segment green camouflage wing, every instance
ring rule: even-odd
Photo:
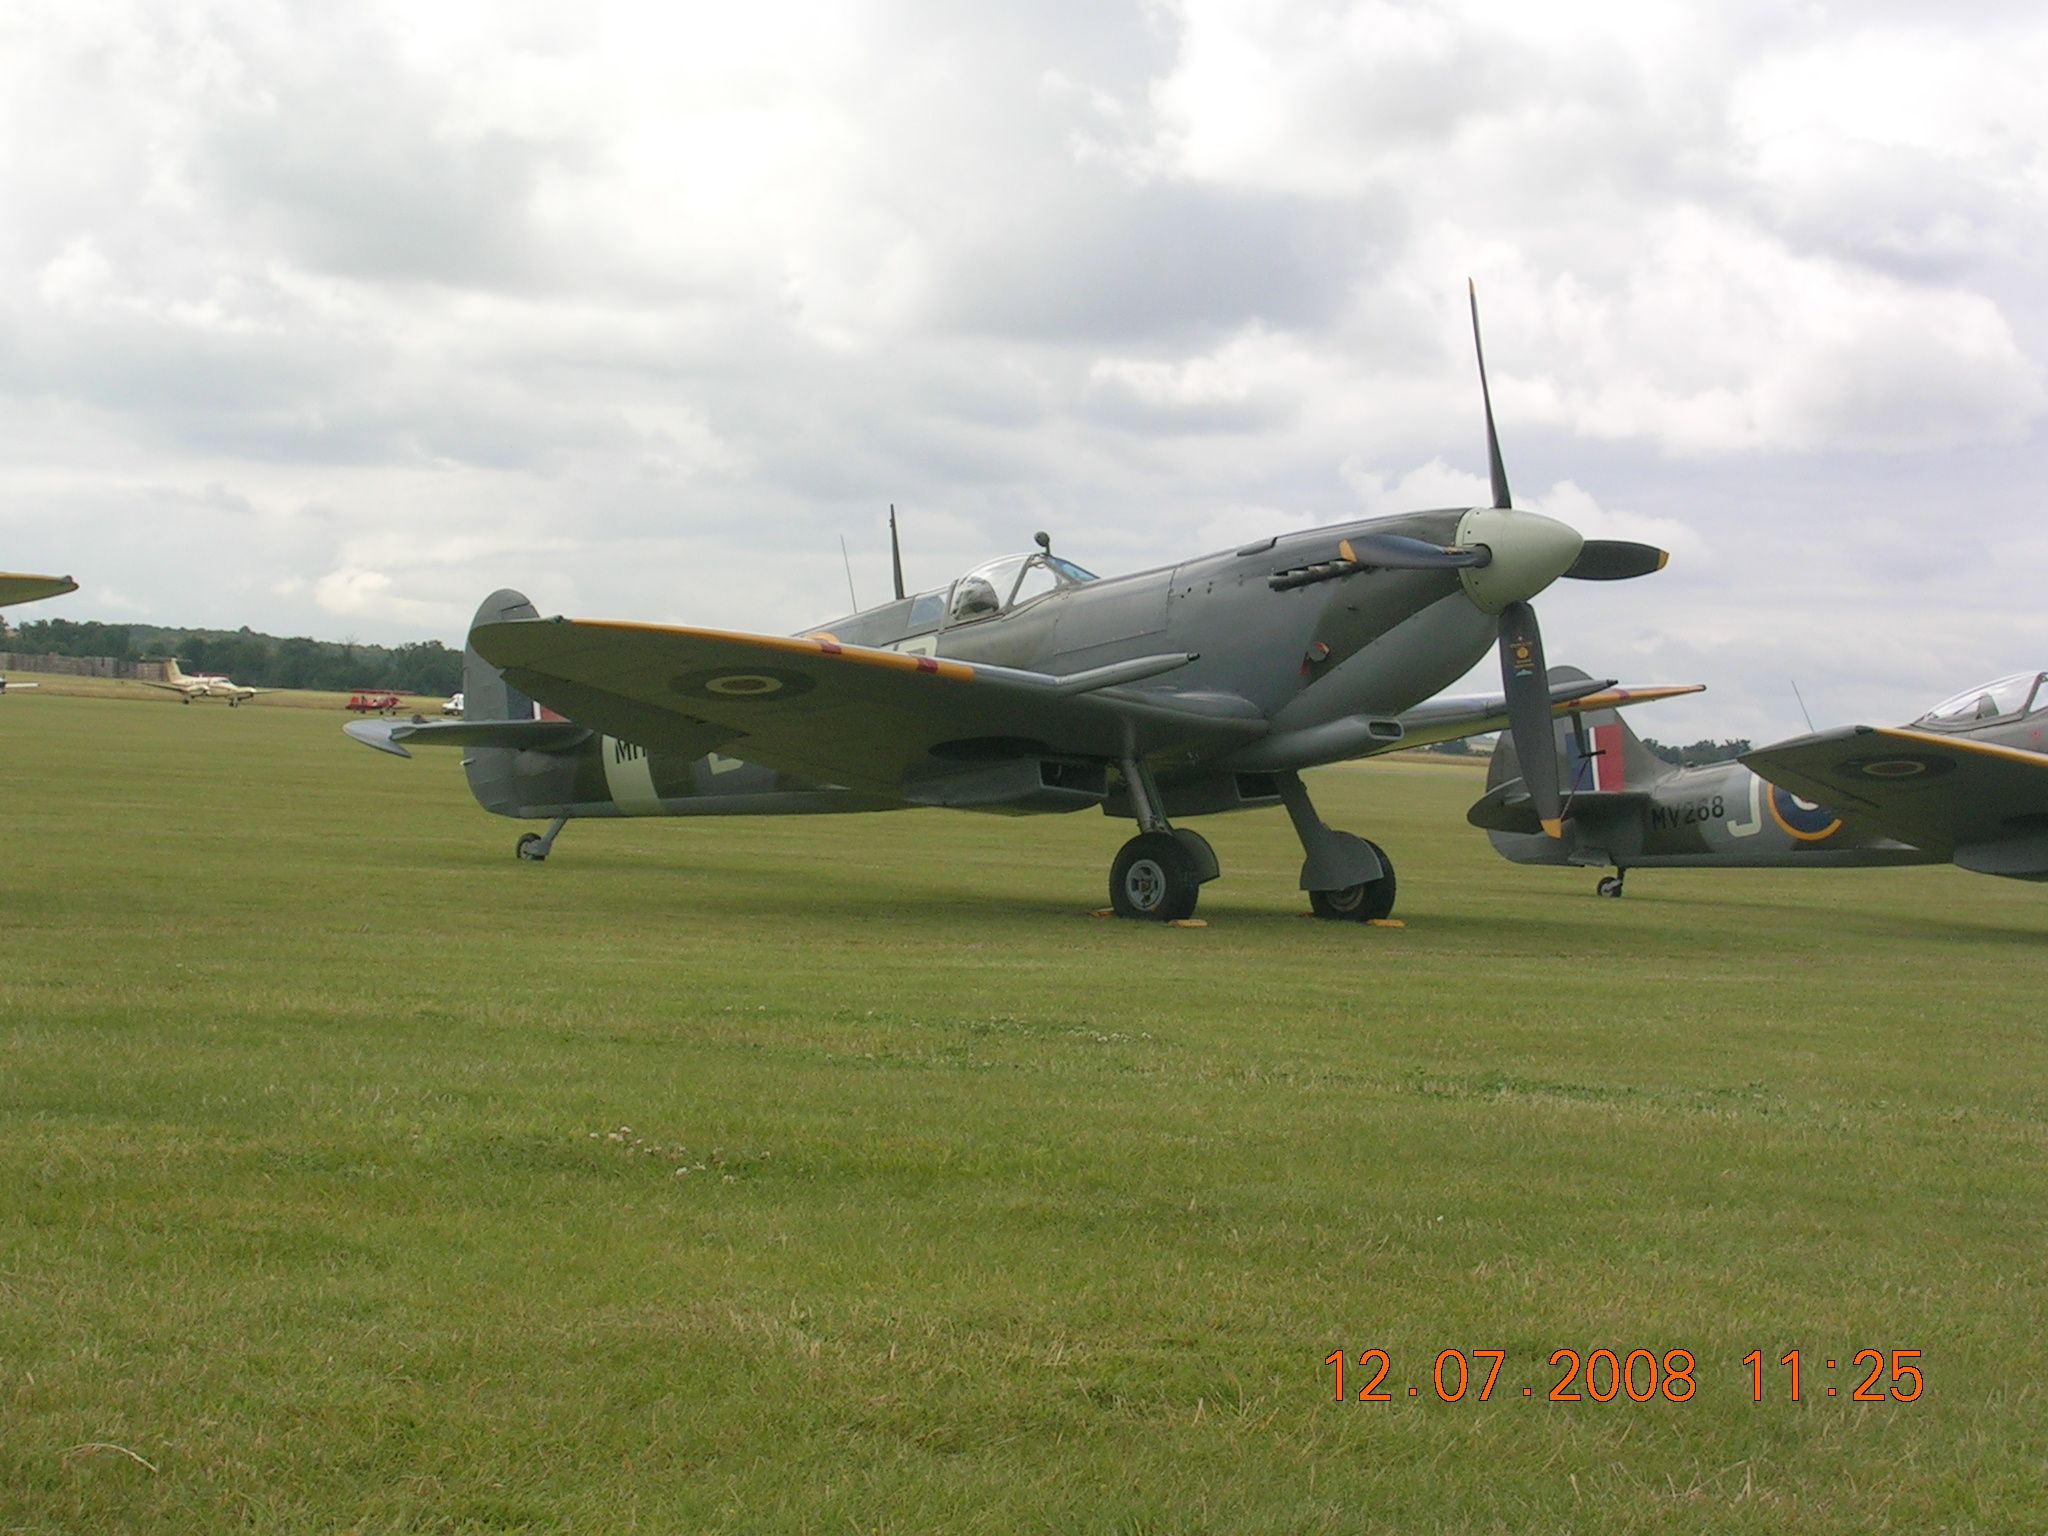
[[[1116,761],[1135,753],[1216,751],[1262,735],[1267,724],[1247,702],[1229,696],[1134,693],[1130,685],[1174,670],[1192,659],[1184,654],[1141,657],[1066,677],[841,644],[827,637],[788,638],[615,622],[545,619],[481,625],[471,632],[471,644],[515,686],[572,721],[651,748],[681,737],[701,742],[706,725],[730,733],[719,751],[818,782],[894,796],[921,779],[990,761],[1038,756]]]
[[[1846,814],[1858,813],[1889,836],[1943,857],[1954,857],[1958,849],[2040,837],[2048,828],[2048,755],[1905,728],[1848,727],[1797,738],[1746,753],[1740,760],[1767,781]]]

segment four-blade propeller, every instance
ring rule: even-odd
[[[1587,580],[1624,580],[1662,570],[1668,559],[1666,552],[1651,545],[1619,540],[1580,540],[1568,556],[1559,541],[1561,526],[1539,515],[1514,511],[1494,418],[1484,361],[1475,285],[1467,283],[1484,410],[1493,505],[1491,518],[1473,528],[1499,545],[1527,544],[1531,548],[1518,559],[1503,559],[1503,547],[1493,548],[1494,561],[1523,568],[1488,588],[1466,574],[1467,590],[1484,608],[1499,614],[1499,651],[1511,736],[1525,786],[1545,833],[1561,838],[1565,807],[1559,782],[1550,697],[1540,627],[1528,598],[1558,576]]]

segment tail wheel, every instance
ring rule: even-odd
[[[1169,833],[1143,833],[1124,844],[1113,864],[1109,885],[1112,909],[1121,917],[1164,922],[1181,920],[1193,915],[1201,884],[1193,856]]]
[[[516,856],[523,861],[545,861],[548,852],[541,833],[528,832],[521,835],[516,844]]]

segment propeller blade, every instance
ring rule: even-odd
[[[1509,509],[1512,502],[1499,444],[1485,368],[1475,285],[1468,277],[1468,290],[1476,355],[1484,405],[1493,505],[1496,509]]]
[[[1655,546],[1631,541],[1590,539],[1585,542],[1577,559],[1563,574],[1566,578],[1599,581],[1625,580],[1652,574],[1664,568],[1670,558],[1667,552]]]
[[[1534,610],[1526,601],[1509,604],[1500,615],[1499,646],[1512,741],[1523,780],[1542,829],[1552,838],[1562,837],[1563,804],[1559,781],[1550,694],[1539,627]]]
[[[1441,546],[1418,538],[1392,534],[1360,534],[1344,541],[1338,550],[1343,559],[1356,564],[1386,569],[1457,569],[1482,567],[1491,562],[1492,552],[1484,547]]]

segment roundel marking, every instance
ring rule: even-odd
[[[728,702],[763,702],[785,700],[807,693],[815,686],[813,679],[801,673],[782,669],[764,667],[747,669],[729,668],[711,668],[679,675],[671,681],[672,690],[684,696]]]
[[[1895,781],[1924,777],[1933,777],[1950,772],[1955,766],[1952,760],[1930,754],[1891,754],[1893,755],[1851,758],[1838,765],[1841,770],[1874,779]]]
[[[1831,810],[1772,785],[1769,805],[1772,817],[1780,829],[1798,842],[1816,842],[1825,840],[1841,828],[1841,821]]]
[[[704,687],[710,692],[727,696],[753,696],[780,691],[783,685],[778,679],[759,674],[735,674],[706,680]]]

